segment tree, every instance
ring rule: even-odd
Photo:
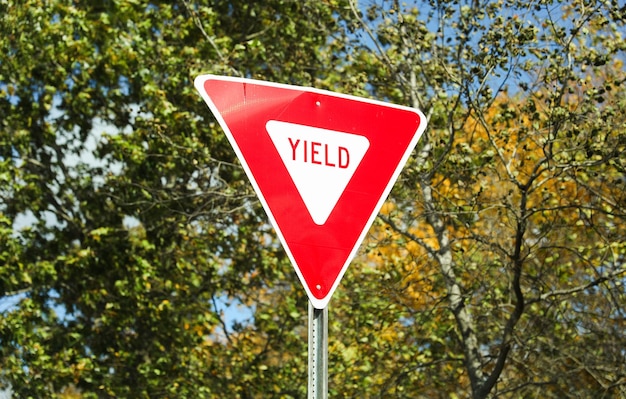
[[[265,354],[248,344],[245,332],[232,337],[234,327],[223,320],[222,301],[249,305],[277,284],[291,286],[296,280],[270,235],[270,229],[228,144],[193,87],[192,80],[200,71],[266,78],[283,82],[311,83],[329,70],[322,61],[326,39],[338,28],[333,15],[338,3],[257,2],[149,1],[58,1],[2,4],[0,51],[1,166],[0,241],[2,313],[0,317],[1,378],[20,397],[191,397],[258,396],[260,392],[270,392],[294,371],[262,374]],[[293,341],[294,331],[288,330],[253,334],[256,344]],[[275,309],[256,306],[255,327],[275,317]],[[303,344],[291,342],[298,354]]]
[[[433,395],[423,387],[428,383],[451,395],[479,398],[500,396],[613,397],[624,394],[624,304],[624,163],[624,114],[618,110],[623,102],[624,8],[613,2],[576,2],[566,5],[554,2],[441,2],[412,6],[373,3],[364,13],[352,6],[363,33],[371,44],[353,56],[360,61],[351,66],[367,83],[376,97],[420,107],[429,117],[429,127],[417,153],[376,232],[371,257],[393,287],[383,308],[399,309],[388,320],[399,322],[398,360],[406,351],[408,341],[420,350],[388,372],[395,384],[393,393],[398,396]],[[385,312],[372,310],[370,314],[381,315]]]

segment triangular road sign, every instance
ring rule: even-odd
[[[320,309],[326,307],[333,293],[426,126],[425,117],[416,109],[314,89],[239,78],[203,75],[196,78],[195,85],[225,132],[269,217],[314,307]]]

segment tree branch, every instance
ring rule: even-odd
[[[611,272],[603,275],[593,280],[586,284],[575,287],[569,289],[557,290],[542,294],[537,298],[530,300],[529,303],[533,303],[540,302],[552,297],[556,297],[561,296],[570,295],[584,291],[608,281],[611,281],[623,274],[626,274],[626,266],[622,265],[622,267]]]

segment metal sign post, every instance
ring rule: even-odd
[[[308,399],[328,399],[328,308],[317,309],[309,301],[309,312],[308,359]]]

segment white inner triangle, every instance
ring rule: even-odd
[[[291,177],[302,199],[314,222],[318,225],[324,225],[363,158],[369,147],[369,140],[364,136],[274,120],[270,120],[266,125],[268,133]]]

